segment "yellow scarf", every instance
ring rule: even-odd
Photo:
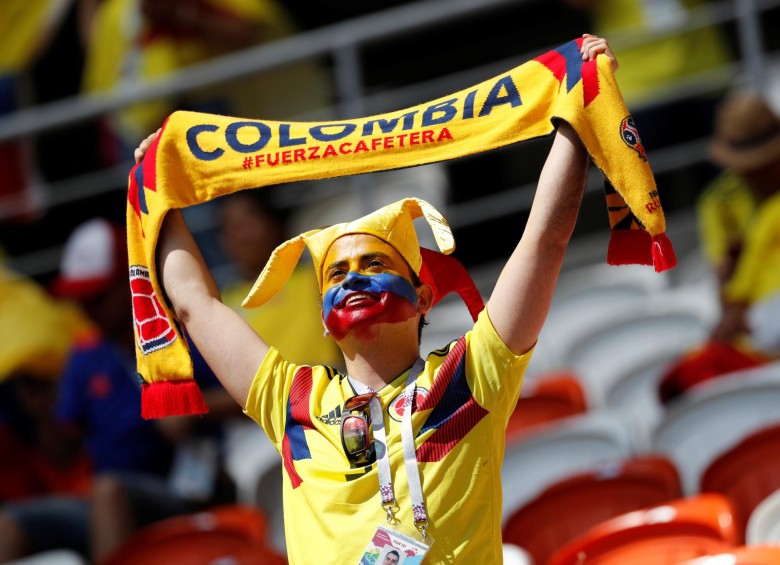
[[[420,165],[465,156],[553,133],[557,118],[571,123],[607,181],[607,202],[612,232],[607,259],[610,264],[647,263],[660,272],[677,264],[671,244],[665,235],[665,220],[644,148],[616,83],[607,57],[599,55],[595,61],[582,62],[579,38],[478,85],[418,106],[377,116],[326,123],[276,122],[189,112],[172,113],[141,163],[130,172],[127,217],[130,274],[136,328],[138,373],[144,378],[142,414],[148,418],[207,411],[193,377],[188,349],[160,287],[154,258],[159,231],[166,212],[202,203],[236,191],[288,182],[342,176]]]

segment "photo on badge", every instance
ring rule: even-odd
[[[425,543],[385,526],[379,526],[371,540],[358,565],[419,565],[430,548],[430,539]]]

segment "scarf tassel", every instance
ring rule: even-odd
[[[677,263],[675,254],[670,240],[664,233],[653,236],[642,230],[612,230],[608,246],[607,263],[611,265],[627,265],[631,264],[652,265],[656,272],[661,272],[675,267]]]
[[[207,413],[208,409],[199,387],[192,378],[172,381],[159,381],[142,385],[141,414],[144,419],[201,414]]]

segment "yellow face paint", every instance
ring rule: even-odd
[[[283,287],[304,249],[307,248],[313,261],[321,291],[326,289],[323,278],[324,267],[330,264],[326,256],[337,240],[350,235],[360,235],[373,236],[393,249],[415,273],[419,274],[423,262],[414,224],[416,218],[424,217],[431,228],[440,250],[446,254],[454,250],[454,239],[445,218],[429,203],[415,198],[408,198],[386,206],[357,220],[303,233],[277,247],[243,304],[244,307],[257,307],[268,301]],[[409,274],[404,269],[403,276]]]
[[[385,273],[395,274],[404,277],[411,283],[409,267],[404,259],[396,249],[391,245],[374,236],[365,234],[354,234],[340,237],[334,241],[322,262],[322,271],[321,275],[323,296],[330,287],[341,282],[348,272],[352,272],[370,275]]]

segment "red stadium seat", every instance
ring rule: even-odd
[[[213,563],[233,563],[239,565],[286,565],[287,559],[266,546],[267,519],[261,511],[250,506],[233,505],[216,508],[203,512],[172,518],[155,523],[138,531],[113,554],[99,565],[168,565],[174,563],[186,563],[190,565],[205,565]]]
[[[681,484],[676,468],[668,459],[660,456],[641,456],[609,464],[601,465],[588,472],[578,474],[554,484],[508,518],[503,529],[503,542],[519,545],[532,555],[536,564],[544,564],[554,551],[589,528],[603,521],[625,513],[677,499],[682,496]]]
[[[667,404],[685,393],[691,388],[707,381],[742,370],[757,367],[764,364],[769,360],[765,357],[756,355],[727,343],[718,341],[709,341],[681,357],[678,361],[668,368],[659,381],[658,391],[661,402]]]
[[[720,494],[709,493],[691,497],[678,499],[665,504],[627,513],[600,523],[566,544],[552,555],[546,565],[674,565],[684,560],[730,550],[737,544],[738,535],[733,523],[733,515],[730,501]]]
[[[507,428],[507,437],[512,437],[525,432],[536,425],[556,420],[585,412],[587,408],[585,394],[581,384],[574,374],[566,372],[556,372],[539,376],[531,382],[524,385],[515,409],[510,418]]]
[[[522,433],[507,439],[503,464],[501,472],[503,493],[502,510],[502,524],[519,508],[523,506],[555,482],[589,470],[598,465],[631,457],[634,453],[633,439],[623,422],[616,414],[606,411],[589,411],[540,426],[531,433]]]
[[[780,546],[776,545],[757,545],[753,546],[743,546],[726,552],[722,552],[714,555],[710,555],[683,562],[679,565],[776,565],[780,563]]]
[[[712,461],[701,476],[700,487],[701,492],[717,492],[726,495],[733,503],[737,528],[743,539],[748,519],[758,504],[774,491],[780,489],[780,459],[777,455],[780,451],[780,424],[774,424],[753,433]]]

